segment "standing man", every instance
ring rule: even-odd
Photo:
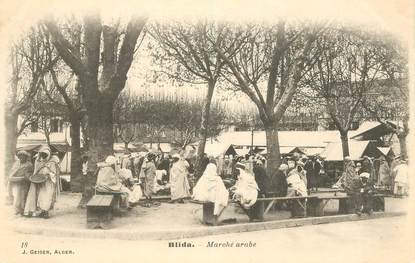
[[[355,168],[354,163],[348,155],[344,159],[344,170],[343,174],[341,178],[341,184],[348,196],[350,196],[350,203],[349,205],[352,211],[360,215],[361,214],[359,204],[361,203],[359,202],[360,188],[359,190],[360,179],[356,172]]]
[[[29,153],[25,151],[20,151],[16,154],[18,159],[13,166],[10,173],[9,178],[9,186],[11,190],[13,198],[13,204],[16,214],[23,215],[24,208],[27,194],[29,189],[30,184],[29,177],[33,172],[33,166],[30,161],[30,157],[31,157]]]
[[[312,159],[309,159],[307,158],[304,165],[304,169],[306,173],[307,183],[307,189],[309,190],[313,188],[314,186],[314,164]]]
[[[34,173],[31,177],[31,183],[28,194],[26,202],[24,211],[24,215],[29,217],[33,216],[37,216],[45,218],[49,218],[49,212],[53,207],[54,203],[56,200],[55,196],[56,186],[56,164],[50,160],[51,152],[50,148],[47,146],[42,146],[38,153],[38,156],[35,162],[34,169]]]
[[[380,162],[379,169],[378,179],[380,184],[387,187],[386,188],[390,191],[393,190],[393,180],[389,166],[384,156],[381,156],[379,159]]]
[[[149,153],[147,156],[147,161],[143,164],[142,171],[140,175],[140,177],[143,187],[143,192],[147,199],[150,200],[154,192],[154,183],[156,175],[155,157],[156,157],[154,153]]]
[[[189,165],[186,160],[182,159],[179,154],[173,154],[173,161],[172,166],[170,170],[170,175],[171,195],[171,199],[170,203],[174,203],[176,202],[180,203],[184,203],[183,199],[190,196],[190,189],[188,179],[187,177],[188,173],[188,169]]]

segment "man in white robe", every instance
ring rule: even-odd
[[[53,207],[56,200],[55,196],[56,188],[56,164],[50,160],[51,152],[49,146],[42,146],[38,153],[38,156],[35,162],[34,171],[33,176],[41,176],[46,177],[46,181],[38,183],[32,182],[30,186],[25,206],[24,213],[25,216],[37,216],[45,218],[49,218],[49,212]]]
[[[13,205],[15,209],[15,214],[23,214],[24,209],[25,205],[26,199],[30,185],[29,176],[33,174],[33,166],[30,161],[30,157],[31,157],[29,153],[25,151],[19,151],[17,154],[18,160],[14,164],[9,175],[8,186],[11,190],[13,198]]]
[[[127,196],[123,199],[127,201],[125,205],[129,208],[129,203],[134,203],[132,202],[136,201],[131,199],[133,195],[130,189],[123,184],[122,183],[122,179],[119,174],[117,174],[115,170],[116,162],[116,158],[113,156],[108,156],[104,163],[97,164],[99,168],[96,184],[96,190],[102,192],[120,192]]]
[[[188,177],[188,171],[189,165],[186,160],[182,159],[178,153],[173,156],[173,162],[172,166],[170,170],[170,179],[171,201],[169,202],[173,203],[175,202],[184,203],[183,199],[190,196],[190,189],[188,180],[187,175]]]
[[[230,190],[234,192],[233,199],[239,201],[244,208],[248,209],[253,206],[256,202],[258,197],[258,193],[259,189],[254,176],[245,166],[244,164],[238,163],[236,166],[239,173],[238,178],[235,184]]]
[[[228,203],[229,194],[220,176],[216,172],[217,168],[215,164],[211,163],[207,165],[207,166],[202,176],[197,183],[193,190],[193,199],[204,202],[210,202],[214,203],[214,215],[219,216],[227,205]]]

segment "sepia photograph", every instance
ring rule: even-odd
[[[413,200],[411,194],[412,160],[413,68],[413,3],[409,1],[341,1],[337,3],[321,0],[314,5],[304,1],[285,2],[207,1],[160,1],[152,3],[130,2],[74,3],[22,1],[4,8],[0,25],[2,69],[1,73],[3,122],[1,132],[3,143],[1,221],[1,262],[162,262],[175,260],[185,262],[357,262],[414,262]]]

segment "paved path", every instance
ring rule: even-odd
[[[157,262],[161,261],[192,262],[273,262],[314,262],[318,263],[357,262],[397,263],[412,262],[409,258],[414,258],[412,247],[413,240],[409,238],[408,233],[414,233],[406,228],[407,217],[395,217],[372,220],[300,227],[244,233],[221,235],[181,240],[176,242],[186,242],[196,246],[191,248],[168,248],[169,241],[131,241],[108,239],[61,238],[7,233],[1,236],[2,250],[0,254],[0,262],[29,262],[28,256],[21,254],[21,242],[29,242],[27,252],[31,250],[49,250],[52,254],[57,250],[72,250],[74,255],[35,255],[29,258],[31,263],[40,262],[102,262]],[[256,243],[255,248],[207,248],[207,243],[211,242],[234,243],[235,247],[237,242]]]

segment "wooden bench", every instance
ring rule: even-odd
[[[348,202],[349,202],[350,197],[346,195],[343,196],[339,195],[334,195],[332,196],[314,196],[310,201],[308,207],[308,214],[311,216],[324,216],[324,209],[329,201],[332,200],[338,200],[339,202],[339,206],[338,213],[341,214],[346,214],[354,212],[350,210],[350,206]]]
[[[239,205],[252,222],[256,220],[261,221],[264,219],[264,215],[268,213],[271,208],[276,202],[281,201],[293,201],[301,208],[301,212],[295,209],[292,210],[292,217],[307,217],[307,200],[315,197],[299,196],[294,197],[270,197],[258,198],[255,204],[249,209],[244,208],[239,202],[231,200],[229,203],[235,203]],[[218,216],[214,216],[214,203],[210,202],[204,202],[193,200],[190,201],[193,203],[202,204],[203,208],[203,216],[202,223],[209,225],[218,225]],[[264,203],[269,201],[265,209]]]
[[[338,214],[349,214],[354,212],[350,204],[350,196],[344,195],[333,195],[331,196],[314,196],[310,200],[308,207],[308,214],[312,216],[324,216],[324,209],[330,200],[339,200],[339,205]],[[385,211],[385,203],[384,199],[387,195],[379,194],[373,194],[373,211]]]
[[[307,209],[308,203],[310,199],[314,198],[315,197],[305,196],[294,196],[292,197],[271,197],[259,198],[258,200],[262,202],[269,201],[269,202],[263,213],[264,215],[268,213],[273,206],[278,202],[281,202],[294,201],[295,206],[291,209],[292,217],[307,217]],[[295,208],[296,205],[299,209]]]
[[[95,195],[108,195],[113,196],[114,200],[113,203],[113,209],[118,211],[120,209],[121,205],[121,195],[125,194],[124,193],[116,191],[101,191],[95,188]]]
[[[87,208],[87,228],[96,228],[109,229],[110,225],[113,215],[114,197],[111,195],[94,195],[89,201],[86,206]]]

